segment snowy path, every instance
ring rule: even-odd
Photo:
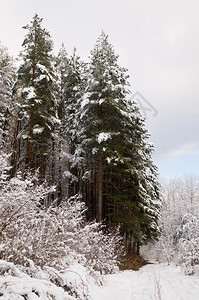
[[[192,276],[187,276],[183,275],[178,267],[173,266],[169,266],[162,264],[150,264],[152,265],[147,265],[140,269],[138,272],[134,271],[123,271],[118,274],[114,275],[108,275],[106,285],[102,287],[92,287],[91,291],[91,295],[94,300],[199,300],[199,278]]]

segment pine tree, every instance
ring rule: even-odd
[[[153,163],[151,157],[153,149],[148,142],[148,135],[135,103],[128,103],[127,98],[129,91],[128,77],[125,69],[120,67],[118,63],[118,58],[108,40],[108,38],[103,32],[91,53],[91,58],[86,91],[81,103],[80,118],[81,127],[79,148],[84,158],[84,183],[83,194],[90,209],[90,217],[95,218],[99,221],[106,219],[109,224],[121,224],[124,232],[128,235],[128,240],[132,239],[137,243],[143,243],[156,237],[157,233],[158,205],[155,200],[159,198],[158,190],[159,192],[156,169]]]
[[[65,114],[64,109],[64,94],[66,81],[66,77],[68,72],[69,64],[69,60],[68,55],[65,47],[63,43],[62,45],[57,56],[56,58],[55,56],[55,62],[56,82],[56,96],[58,104],[58,114],[61,121],[63,124],[63,118]],[[60,130],[61,128],[63,126],[60,126]],[[62,129],[61,132],[60,134],[62,134]]]
[[[68,143],[68,152],[69,154],[68,159],[69,173],[68,171],[69,181],[69,197],[79,192],[79,186],[81,179],[79,172],[81,163],[81,157],[77,151],[77,147],[79,131],[79,123],[78,114],[79,116],[81,98],[84,92],[85,86],[85,79],[86,65],[77,54],[75,48],[69,60],[68,71],[66,75],[64,95],[65,120],[64,121],[64,135]]]
[[[19,68],[17,74],[17,80],[14,88],[14,92],[18,101],[18,123],[17,134],[19,142],[17,151],[21,152],[18,159],[18,163],[24,162],[26,168],[40,168],[41,179],[43,178],[48,169],[51,174],[53,168],[52,163],[49,162],[50,153],[53,153],[54,133],[55,125],[59,123],[57,116],[57,106],[54,95],[53,86],[52,49],[52,43],[48,31],[42,27],[42,19],[36,14],[31,22],[31,24],[24,27],[28,32],[24,40],[22,45],[24,49],[21,55],[23,59],[23,63]]]
[[[79,192],[78,157],[76,150],[77,139],[78,123],[77,117],[79,108],[79,100],[82,94],[84,86],[84,80],[85,64],[76,53],[76,49],[74,49],[73,53],[69,58],[63,44],[57,56],[55,65],[58,82],[57,97],[59,105],[58,109],[61,122],[59,137],[60,142],[59,147],[60,150],[59,155],[59,184],[60,197],[69,197],[74,195]]]
[[[0,44],[0,148],[5,146],[5,142],[8,149],[8,144],[10,144],[10,141],[8,141],[10,133],[9,132],[10,127],[9,126],[10,121],[9,123],[10,112],[12,105],[12,89],[14,82],[14,80],[15,72],[13,59],[9,56],[7,48]]]
[[[149,141],[149,134],[145,128],[144,121],[141,116],[135,103],[129,103],[129,113],[128,113],[130,124],[129,131],[126,136],[126,141],[129,142],[126,146],[126,153],[123,153],[126,159],[126,166],[124,163],[122,169],[122,177],[120,189],[116,196],[113,197],[116,203],[116,206],[113,218],[114,222],[122,224],[123,229],[127,239],[127,243],[134,252],[135,243],[137,246],[137,251],[139,254],[139,245],[146,244],[147,242],[158,238],[159,233],[158,223],[160,207],[160,186],[158,180],[158,173],[157,168],[153,162],[152,158],[152,154],[154,150],[154,146]]]
[[[68,197],[68,185],[63,176],[66,171],[67,173],[68,167],[67,162],[65,157],[68,153],[68,143],[64,136],[64,121],[65,117],[64,98],[64,94],[66,78],[66,75],[68,71],[68,56],[65,47],[63,43],[62,46],[58,54],[55,58],[54,65],[56,81],[55,90],[55,96],[57,100],[58,106],[58,114],[60,121],[60,125],[57,129],[57,134],[58,138],[56,141],[56,157],[55,155],[56,164],[55,162],[56,167],[55,169],[57,185],[57,194],[58,204],[64,198]]]
[[[118,58],[115,54],[113,48],[109,43],[106,35],[102,33],[94,49],[91,53],[91,59],[88,77],[88,81],[85,95],[81,105],[82,109],[80,117],[82,124],[82,141],[81,146],[84,152],[85,160],[85,173],[84,178],[89,177],[89,181],[87,191],[88,202],[93,200],[92,209],[92,217],[96,217],[100,222],[105,216],[105,203],[103,199],[103,195],[105,187],[105,180],[108,186],[115,184],[110,180],[108,172],[104,169],[107,164],[107,160],[111,159],[116,161],[120,159],[120,155],[116,148],[119,145],[124,128],[123,123],[125,116],[125,108],[126,110],[125,98],[128,93],[128,84],[127,79],[128,77],[125,73],[125,69],[120,68],[117,62]],[[97,200],[97,206],[93,205]],[[107,186],[106,194],[109,193]],[[109,195],[112,195],[111,190]]]

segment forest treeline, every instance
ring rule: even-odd
[[[109,42],[106,34],[102,32],[90,54],[89,62],[82,61],[75,48],[72,55],[68,55],[63,44],[57,56],[53,54],[53,42],[49,33],[42,25],[42,19],[36,14],[28,26],[24,27],[26,33],[20,54],[20,65],[16,71],[13,60],[4,46],[0,44],[0,147],[1,155],[9,155],[10,167],[8,171],[10,178],[14,178],[20,173],[22,177],[26,174],[39,172],[39,180],[41,184],[45,183],[56,188],[42,205],[48,206],[56,202],[57,208],[72,197],[78,196],[87,208],[87,220],[103,221],[108,226],[119,226],[130,248],[139,251],[139,246],[157,238],[159,234],[158,222],[160,206],[160,188],[157,168],[152,160],[153,146],[149,141],[149,135],[136,103],[127,99],[131,89],[128,80],[127,70],[119,66],[118,59],[113,47]]]

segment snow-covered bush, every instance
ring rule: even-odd
[[[47,300],[74,300],[78,298],[70,296],[68,292],[62,288],[54,284],[46,274],[42,273],[43,277],[40,275],[40,278],[33,278],[27,274],[23,272],[12,263],[7,262],[0,259],[0,298],[3,300],[25,300],[23,299],[30,300],[36,299]],[[89,299],[84,296],[78,299]]]
[[[42,185],[35,185],[29,180],[21,180],[18,178],[12,178],[4,187],[3,192],[0,197],[1,225],[1,242],[0,258],[8,260],[22,265],[29,266],[30,260],[42,267],[46,265],[60,269],[68,267],[76,261],[87,267],[93,272],[98,271],[102,274],[109,273],[117,270],[117,263],[121,239],[118,232],[114,233],[104,234],[100,224],[96,223],[88,224],[84,221],[85,204],[74,198],[64,202],[57,207],[52,205],[48,208],[43,207],[40,203],[45,200],[50,190]]]
[[[183,216],[181,224],[177,229],[176,233],[174,237],[174,241],[176,245],[176,251],[177,253],[176,260],[182,267],[185,273],[190,275],[196,273],[198,269],[199,265],[199,218],[189,213],[188,213]]]
[[[37,176],[28,175],[24,178],[20,173],[18,176],[9,180],[3,175],[1,182],[0,207],[0,259],[6,261],[14,263],[21,270],[29,276],[36,279],[46,280],[64,289],[69,295],[78,299],[87,299],[82,289],[85,285],[84,280],[70,280],[69,274],[75,274],[76,278],[81,275],[77,272],[72,270],[75,265],[80,266],[88,276],[92,275],[99,284],[103,281],[101,275],[114,272],[118,270],[118,262],[123,250],[121,244],[122,239],[119,234],[119,230],[106,232],[105,228],[99,223],[89,223],[85,221],[85,214],[86,208],[84,203],[80,201],[78,196],[62,202],[58,207],[56,201],[49,206],[44,204],[48,204],[49,194],[53,192],[56,187],[49,187],[44,184],[40,184]],[[58,298],[44,298],[41,299],[60,299]],[[3,286],[8,286],[6,282],[6,278]],[[1,174],[6,174],[3,169]],[[33,296],[27,296],[28,300]]]
[[[79,253],[84,256],[85,261],[83,264],[89,268],[91,273],[95,273],[97,272],[100,274],[110,274],[118,271],[118,263],[122,255],[124,255],[124,249],[122,245],[122,239],[119,230],[119,228],[115,229],[111,229],[107,232],[100,223],[90,223],[85,226],[81,228],[78,240]],[[79,242],[82,245],[79,248]]]
[[[16,177],[9,180],[5,180],[6,175],[5,170],[6,168],[0,172],[3,176],[1,183],[0,206],[0,233],[1,237],[5,243],[13,236],[18,232],[18,226],[30,218],[30,219],[39,211],[39,207],[41,207],[41,204],[45,202],[47,197],[52,190],[52,188],[46,187],[43,185],[38,184],[38,179],[37,175],[33,176],[27,175],[26,179],[22,179],[22,177],[20,174]]]

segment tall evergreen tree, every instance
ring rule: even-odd
[[[120,171],[121,179],[119,186],[118,193],[112,198],[115,202],[115,209],[112,220],[117,223],[122,224],[123,230],[127,238],[127,242],[130,244],[130,248],[136,244],[139,252],[139,245],[145,244],[149,241],[157,238],[159,234],[158,222],[160,207],[160,186],[158,180],[158,171],[152,159],[152,154],[154,150],[153,146],[149,141],[149,135],[145,127],[144,121],[141,116],[135,103],[130,102],[129,105],[128,117],[130,122],[129,131],[125,137],[127,143],[122,154],[125,158],[121,169],[117,167]]]
[[[65,114],[64,95],[66,79],[66,75],[68,71],[69,59],[64,44],[62,46],[58,54],[55,58],[54,66],[56,79],[55,91],[55,95],[57,100],[58,106],[58,114],[60,121],[60,125],[57,129],[57,135],[58,137],[56,145],[56,152],[57,154],[55,158],[56,160],[56,168],[55,170],[57,182],[57,194],[58,202],[61,202],[62,198],[66,198],[68,195],[68,184],[64,178],[64,173],[67,172],[68,168],[66,157],[68,153],[68,143],[64,135]]]
[[[14,64],[13,60],[8,53],[8,49],[1,44],[0,45],[0,148],[5,146],[5,142],[6,143],[8,148],[8,144],[10,144],[10,140],[8,143],[8,139],[10,134],[9,130],[10,128],[9,123],[10,112],[12,105],[12,89],[14,82],[15,73]]]
[[[114,158],[115,161],[120,160],[120,155],[117,148],[118,148],[124,128],[123,124],[124,114],[126,107],[125,99],[128,92],[128,77],[125,73],[125,69],[120,68],[117,61],[118,58],[115,54],[113,48],[109,43],[106,35],[103,32],[96,44],[94,49],[91,53],[91,58],[86,91],[82,104],[82,108],[80,118],[82,125],[82,132],[80,132],[82,139],[81,147],[83,150],[85,158],[85,173],[84,178],[89,177],[87,192],[88,201],[93,201],[92,208],[92,217],[96,217],[100,221],[106,216],[105,211],[105,204],[103,199],[104,187],[104,181],[110,181],[109,184],[115,184],[109,180],[109,176],[106,170],[104,169],[107,164],[107,160]],[[96,206],[95,201],[97,201]]]
[[[79,187],[81,179],[80,170],[81,161],[81,157],[78,152],[77,148],[79,129],[79,123],[78,114],[80,110],[80,106],[81,98],[84,92],[85,88],[85,79],[86,65],[77,54],[75,48],[69,60],[68,71],[66,77],[64,96],[65,117],[64,124],[64,134],[68,142],[68,150],[69,156],[68,155],[69,174],[69,196],[73,195],[79,192]]]
[[[55,126],[59,121],[57,115],[57,104],[53,92],[53,79],[52,56],[52,42],[48,31],[42,27],[42,19],[36,14],[31,22],[31,24],[24,27],[28,32],[24,40],[22,45],[24,49],[21,54],[23,61],[17,72],[17,80],[14,88],[14,92],[17,98],[18,114],[18,123],[16,136],[18,140],[18,147],[14,150],[20,153],[14,164],[24,162],[26,168],[40,168],[40,172],[42,179],[47,171],[53,168],[52,163],[49,166],[49,161],[50,153],[53,153],[54,133]]]
[[[80,117],[81,130],[79,132],[79,151],[82,151],[85,160],[83,177],[85,181],[83,192],[85,198],[90,209],[90,218],[96,218],[100,221],[105,218],[110,223],[121,224],[123,228],[124,232],[128,233],[129,240],[132,236],[137,243],[142,243],[149,239],[155,238],[157,233],[158,205],[156,207],[156,201],[159,197],[157,176],[156,169],[152,162],[151,156],[153,148],[149,146],[148,139],[148,135],[135,103],[128,103],[127,98],[129,91],[128,77],[125,69],[121,68],[118,63],[118,58],[108,40],[108,38],[103,32],[91,53],[91,58],[86,91],[81,104]]]
[[[63,125],[63,119],[65,114],[64,109],[64,94],[66,81],[66,77],[68,72],[69,66],[69,60],[68,55],[65,47],[63,43],[62,45],[57,56],[56,58],[55,56],[55,65],[56,83],[56,96],[58,104],[58,114],[60,119]],[[61,128],[63,126],[60,126],[60,130]],[[60,134],[62,134],[62,129],[61,132]]]
[[[66,52],[64,45],[62,45],[56,60],[56,69],[58,81],[58,89],[59,109],[59,113],[61,121],[60,138],[60,175],[60,180],[59,180],[62,197],[67,196],[69,197],[79,192],[79,185],[78,164],[79,163],[78,156],[76,149],[77,139],[78,123],[77,114],[78,116],[80,98],[81,98],[84,88],[84,82],[85,64],[76,53],[76,49],[74,49],[73,53],[69,58]]]

